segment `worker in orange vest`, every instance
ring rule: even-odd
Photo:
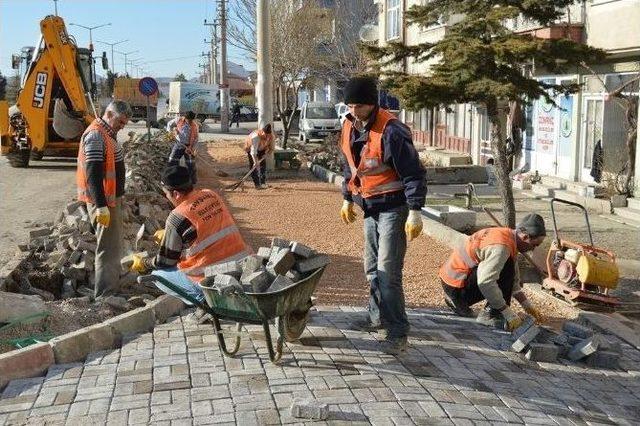
[[[164,278],[179,287],[193,299],[204,303],[204,295],[197,283],[204,278],[204,270],[207,266],[241,259],[251,254],[251,249],[245,242],[232,216],[221,197],[210,189],[194,189],[189,170],[183,166],[171,165],[165,170],[161,179],[161,186],[166,197],[175,207],[167,218],[164,230],[156,234],[160,241],[160,252],[153,258],[144,258],[135,254],[131,270],[140,273],[146,273],[154,269],[153,274]],[[155,283],[159,288],[169,294],[178,295],[159,283]]]
[[[132,114],[129,104],[123,101],[114,100],[107,107],[102,117],[95,119],[83,133],[78,151],[76,181],[79,201],[85,202],[96,234],[95,271],[94,298],[108,295],[117,289],[120,277],[120,260],[122,255],[123,229],[121,212],[123,195],[125,190],[125,168],[123,152],[117,141],[117,132],[127,124]]]
[[[199,134],[199,128],[198,124],[195,120],[195,113],[192,111],[187,111],[182,116],[172,120],[167,123],[167,131],[174,133],[176,141],[169,156],[169,164],[179,164],[181,158],[184,157],[186,166],[189,170],[194,184],[197,182],[196,161],[196,151]]]
[[[251,132],[245,142],[244,149],[247,154],[249,162],[249,166],[252,171],[251,176],[256,189],[266,189],[266,156],[274,151],[274,137],[271,124],[266,124],[262,129],[258,129]],[[259,162],[258,166],[254,167]]]
[[[354,325],[363,331],[371,331],[385,327],[387,331],[385,351],[395,355],[406,349],[408,331],[410,327],[406,312],[402,281],[403,266],[407,243],[420,235],[422,228],[421,208],[424,204],[426,195],[425,172],[412,141],[411,131],[392,114],[378,105],[377,80],[366,77],[353,77],[345,86],[345,102],[350,110],[343,125],[340,146],[346,160],[343,166],[343,203],[340,213],[342,219],[347,225],[357,219],[353,204],[358,204],[364,212],[364,234],[365,240],[364,263],[365,275],[370,287],[369,317],[364,323]]]
[[[538,322],[542,319],[540,313],[527,298],[520,285],[516,254],[530,251],[541,244],[546,236],[545,223],[540,215],[532,213],[524,217],[515,229],[500,227],[486,228],[471,235],[463,247],[455,249],[439,270],[439,275],[444,292],[445,302],[456,314],[466,317],[473,317],[470,306],[486,299],[485,307],[476,318],[478,322],[487,325],[491,325],[512,331],[521,325],[522,319],[510,308],[512,295],[528,313],[535,317]]]

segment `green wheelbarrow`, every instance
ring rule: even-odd
[[[274,292],[258,293],[239,292],[222,294],[213,287],[213,278],[206,278],[199,284],[204,293],[207,304],[200,302],[185,294],[181,289],[162,277],[154,275],[139,276],[138,281],[142,283],[147,283],[156,281],[167,287],[183,298],[211,315],[214,329],[220,349],[226,356],[233,357],[239,350],[241,339],[240,332],[243,324],[253,324],[262,325],[270,361],[274,363],[280,360],[285,342],[292,342],[298,339],[306,327],[312,302],[311,297],[325,269],[322,267],[312,272],[305,278],[289,286]],[[220,325],[220,319],[236,322],[234,343],[232,350],[228,346]],[[278,332],[275,347],[271,337],[270,320],[274,320]]]

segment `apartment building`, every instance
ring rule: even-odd
[[[526,128],[523,132],[523,147],[520,163],[541,174],[555,176],[573,181],[592,182],[591,170],[594,147],[600,141],[605,157],[605,163],[611,166],[619,162],[624,147],[626,128],[623,108],[606,94],[639,75],[640,67],[640,0],[590,0],[585,3],[577,3],[566,9],[562,17],[551,26],[543,28],[519,18],[506,24],[516,32],[531,33],[543,38],[567,38],[606,50],[608,57],[603,63],[595,65],[589,70],[581,68],[569,75],[549,75],[542,69],[531,68],[530,72],[537,78],[558,83],[579,81],[584,84],[584,90],[579,94],[557,97],[556,102],[561,109],[538,99],[525,108]],[[485,112],[478,104],[450,105],[450,111],[440,110],[401,111],[400,116],[413,130],[416,143],[445,149],[469,155],[474,164],[484,164],[491,155],[488,120]],[[393,41],[399,41],[409,45],[440,40],[460,18],[453,16],[436,26],[425,28],[407,26],[403,17],[405,11],[413,5],[428,0],[376,0],[379,9],[378,30],[378,45]],[[427,73],[431,64],[406,61],[398,66],[411,73]],[[638,82],[624,90],[630,93],[638,92]]]

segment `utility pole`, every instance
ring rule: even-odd
[[[111,43],[97,40],[97,43],[99,43],[107,45],[111,47],[111,68],[113,73],[115,73],[114,51],[114,46],[128,41],[130,40],[126,39],[115,43]]]
[[[201,55],[202,57],[206,57],[207,61],[204,66],[205,66],[204,72],[207,78],[206,77],[205,83],[210,84],[212,84],[212,77],[211,70],[212,72],[211,63],[211,52],[204,53],[204,51]]]
[[[210,50],[211,48],[210,65],[211,70],[210,72],[212,77],[211,80],[211,84],[216,85],[218,84],[217,71],[217,49],[218,39],[217,34],[218,22],[214,19],[213,23],[208,23],[205,18],[204,23],[205,26],[211,26]],[[205,44],[207,41],[205,38]]]
[[[220,0],[219,4],[220,8],[221,44],[221,68],[220,75],[221,103],[221,132],[225,133],[229,133],[229,91],[227,75],[227,28],[226,5],[226,0]]]
[[[257,85],[256,85],[259,127],[262,128],[273,121],[273,97],[272,86],[273,88],[272,76],[270,42],[270,21],[269,0],[257,0],[257,18],[256,23],[257,37]]]

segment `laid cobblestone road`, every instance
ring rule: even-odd
[[[296,397],[312,397],[330,404],[329,424],[354,423],[386,425],[437,424],[638,424],[640,417],[640,352],[625,344],[621,369],[613,371],[588,368],[578,362],[540,363],[528,361],[518,354],[498,350],[503,333],[443,313],[422,309],[409,311],[412,328],[409,351],[397,358],[380,352],[380,335],[350,330],[353,320],[365,319],[365,313],[355,308],[320,307],[315,310],[300,343],[289,344],[279,365],[270,364],[261,327],[246,326],[239,358],[224,358],[219,351],[210,325],[199,325],[179,316],[147,333],[127,338],[121,349],[91,354],[84,363],[52,366],[45,377],[12,381],[0,398],[0,424],[152,424],[181,425],[220,423],[248,425],[259,424],[285,424],[301,422],[289,416],[290,401]]]

